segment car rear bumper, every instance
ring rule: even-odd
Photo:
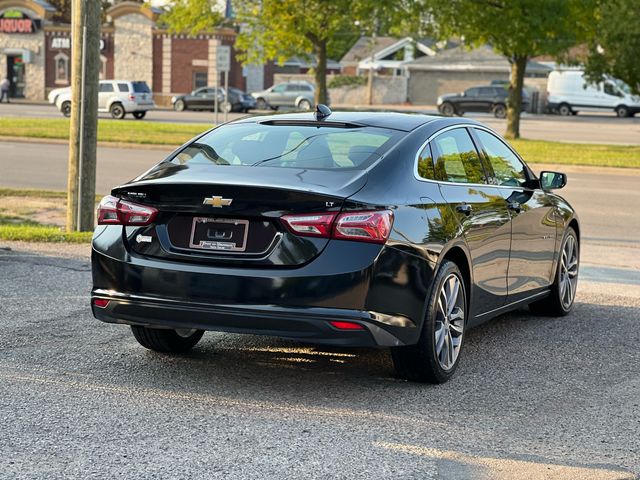
[[[155,103],[124,103],[124,107],[127,114],[128,113],[146,111],[154,110],[156,107]]]
[[[131,295],[105,290],[96,289],[92,292],[92,310],[95,317],[103,322],[145,326],[157,328],[190,328],[237,333],[246,333],[284,337],[316,343],[346,346],[383,347],[404,345],[403,341],[395,336],[380,325],[384,321],[394,321],[390,316],[378,313],[344,309],[322,308],[300,308],[258,305],[220,305],[177,301],[136,295]],[[341,321],[359,325],[363,328],[342,330],[331,325],[329,321]],[[106,307],[98,307],[93,303],[94,299],[110,300]]]
[[[240,332],[281,336],[322,343],[358,346],[369,345],[385,346],[413,344],[417,342],[424,312],[424,303],[433,273],[434,266],[423,259],[395,248],[333,240],[316,259],[302,266],[265,268],[229,267],[180,262],[142,256],[126,248],[116,226],[104,229],[95,236],[92,254],[93,298],[111,300],[106,309],[93,306],[93,313],[98,319],[108,322]],[[365,328],[360,331],[337,330],[328,323],[337,320],[356,322]]]

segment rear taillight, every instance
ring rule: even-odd
[[[134,94],[130,94],[129,96],[129,100],[131,101],[135,101],[136,100],[136,96]]]
[[[137,204],[125,201],[110,195],[103,198],[99,204],[97,213],[99,225],[109,225],[142,226],[152,223],[159,211],[152,207]]]
[[[356,240],[377,243],[384,243],[388,238],[390,234],[393,221],[393,213],[390,211],[370,211],[368,212],[350,212],[340,214],[336,220],[333,233],[333,238],[339,239]]]
[[[326,238],[330,237],[333,222],[336,215],[335,213],[322,213],[320,214],[290,215],[283,216],[282,219],[290,230],[297,235],[308,236],[322,237]]]
[[[357,211],[338,214],[330,213],[285,215],[281,218],[292,233],[303,236],[309,236],[379,243],[384,243],[389,237],[393,221],[393,213],[388,210],[382,211]]]

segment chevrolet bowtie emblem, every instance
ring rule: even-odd
[[[223,206],[230,206],[233,200],[234,199],[230,199],[224,198],[220,196],[214,196],[210,197],[205,197],[203,201],[203,204],[210,205],[216,208],[220,208]]]

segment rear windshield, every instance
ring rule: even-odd
[[[132,83],[133,87],[133,91],[136,93],[150,93],[150,90],[146,82],[142,81],[135,81],[133,82]]]
[[[344,128],[331,126],[299,125],[268,125],[256,123],[227,125],[213,130],[178,153],[171,161],[177,164],[208,164],[223,165],[285,167],[311,169],[330,169],[365,168],[395,144],[404,133],[393,130],[373,127]]]

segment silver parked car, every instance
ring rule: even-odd
[[[297,108],[301,110],[311,110],[314,102],[315,86],[307,82],[288,82],[277,84],[263,91],[257,92],[253,92],[252,95],[256,100],[256,108],[261,110],[270,109],[276,110],[281,107]]]
[[[118,119],[124,118],[127,113],[131,113],[136,119],[142,119],[146,114],[146,112],[155,108],[152,92],[145,81],[115,80],[103,80],[99,82],[98,105],[98,112],[105,113],[110,113],[113,118]],[[71,90],[68,86],[67,88],[52,90],[49,95],[49,101],[55,104],[60,111],[67,117],[71,115]]]

